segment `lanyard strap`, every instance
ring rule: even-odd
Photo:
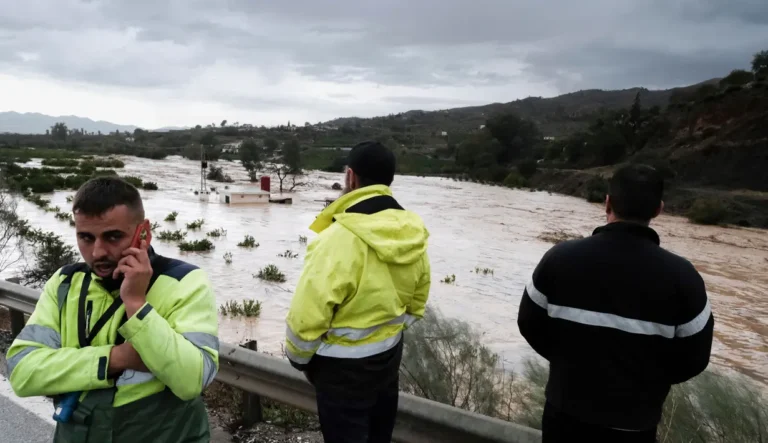
[[[89,326],[86,322],[86,301],[91,280],[91,276],[90,272],[86,272],[82,283],[78,307],[78,336],[80,347],[90,346],[94,338],[114,315],[118,308],[122,305],[123,301],[120,297],[116,298],[106,311],[104,312],[90,331],[88,331]]]

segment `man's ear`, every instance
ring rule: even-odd
[[[611,204],[609,195],[606,195],[605,202],[605,213],[609,216],[612,212]]]
[[[656,211],[653,217],[654,218],[658,217],[663,211],[664,207],[664,203],[665,202],[661,201],[659,206]]]

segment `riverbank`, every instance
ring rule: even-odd
[[[693,205],[699,199],[719,201],[724,207],[725,211],[722,223],[748,227],[768,229],[768,193],[764,192],[744,190],[730,190],[689,186],[684,183],[668,180],[664,198],[664,212],[671,215],[688,216]],[[612,167],[583,170],[553,169],[539,169],[528,181],[529,188],[583,198],[596,202],[602,202],[607,188],[605,182],[611,175],[616,166]]]

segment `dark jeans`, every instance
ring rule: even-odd
[[[325,390],[317,386],[317,402],[319,418],[325,443],[390,443],[395,422],[398,404],[398,387],[396,381],[393,386],[389,386],[384,390],[350,394],[341,393],[335,390]]]
[[[557,443],[585,441],[592,443],[656,443],[656,429],[641,431],[624,431],[602,427],[581,422],[556,410],[551,404],[545,403],[542,425],[542,443]]]

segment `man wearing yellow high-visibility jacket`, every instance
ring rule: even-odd
[[[137,228],[147,224],[140,195],[136,188],[116,177],[102,177],[86,182],[78,191],[73,202],[78,246],[85,262],[66,266],[56,272],[46,283],[34,312],[8,351],[9,380],[18,396],[53,396],[58,419],[54,440],[61,443],[180,442],[209,442],[209,421],[200,393],[214,378],[218,368],[218,322],[214,296],[207,275],[195,266],[159,255],[142,239],[137,248],[132,245]]]
[[[304,372],[317,391],[317,403],[322,431],[327,443],[390,442],[395,422],[398,400],[398,372],[402,354],[403,330],[424,315],[431,280],[427,246],[428,232],[419,216],[403,208],[393,197],[390,188],[395,172],[395,155],[388,149],[377,142],[364,142],[351,149],[347,165],[345,194],[325,209],[309,228],[320,234],[308,247],[304,268],[287,317],[287,354],[293,366]]]

